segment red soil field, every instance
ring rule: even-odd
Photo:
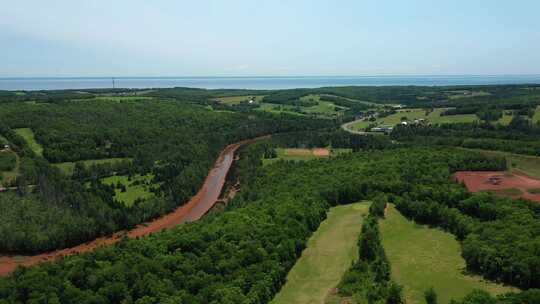
[[[167,214],[150,222],[144,223],[137,226],[131,230],[118,232],[110,236],[101,237],[89,242],[72,247],[51,252],[28,256],[0,256],[0,275],[6,275],[13,271],[18,265],[29,266],[44,261],[53,260],[58,258],[90,251],[98,247],[113,244],[121,240],[123,236],[127,236],[131,238],[143,236],[155,232],[178,225],[185,222],[195,221],[199,219],[211,209],[218,199],[225,182],[226,176],[233,162],[235,151],[242,145],[261,139],[270,137],[265,136],[255,139],[242,141],[228,146],[221,152],[213,167],[209,172],[202,187],[190,201]]]
[[[540,193],[530,193],[529,190],[534,189],[540,190],[540,180],[535,179],[522,173],[513,172],[513,173],[498,171],[462,171],[454,173],[454,177],[459,183],[464,183],[468,190],[472,192],[486,191],[490,191],[515,198],[523,198],[535,201],[540,202]],[[508,191],[509,194],[504,194],[506,190],[510,189],[517,189],[521,191],[521,194],[511,194],[515,191]]]
[[[301,148],[288,148],[285,150],[285,154],[291,156],[317,156],[319,157],[324,156],[328,156],[330,155],[330,151],[328,149],[324,148],[305,149]]]
[[[328,149],[324,148],[315,148],[317,149],[313,149],[313,155],[316,156],[328,156],[330,155],[330,151]]]

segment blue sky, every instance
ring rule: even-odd
[[[47,1],[0,0],[0,77],[39,76],[178,76],[335,75],[528,74],[540,74],[540,0],[448,0],[444,1],[422,0],[327,0],[267,1],[263,0],[181,1],[148,0],[84,1],[51,0]]]

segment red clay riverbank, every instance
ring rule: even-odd
[[[261,139],[270,137],[266,136],[250,140],[243,141],[227,146],[220,154],[213,167],[209,172],[200,190],[193,196],[189,202],[176,209],[172,212],[150,222],[141,224],[128,231],[121,231],[109,236],[98,238],[92,241],[69,248],[30,256],[0,256],[0,275],[5,275],[11,272],[19,265],[27,266],[44,261],[89,251],[94,249],[100,246],[113,244],[120,240],[124,235],[132,238],[142,236],[168,228],[172,227],[185,222],[195,221],[199,219],[210,210],[219,198],[222,189],[224,185],[227,174],[234,160],[234,153],[242,145]]]

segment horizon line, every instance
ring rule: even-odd
[[[213,78],[218,79],[235,78],[239,79],[254,78],[371,78],[378,77],[382,78],[401,77],[529,77],[540,76],[540,73],[529,73],[525,74],[384,74],[362,75],[256,75],[252,76],[240,75],[218,76],[205,75],[203,76],[0,76],[0,80],[53,79],[107,79],[111,78],[120,79],[198,79]]]

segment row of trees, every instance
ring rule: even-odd
[[[399,304],[404,303],[402,296],[402,287],[390,279],[391,267],[384,250],[381,240],[378,223],[378,218],[384,217],[385,208],[387,203],[387,199],[384,195],[379,195],[374,198],[369,210],[369,214],[363,222],[362,229],[358,242],[359,258],[344,275],[338,286],[338,293],[340,296],[351,297],[358,303],[376,303]]]

